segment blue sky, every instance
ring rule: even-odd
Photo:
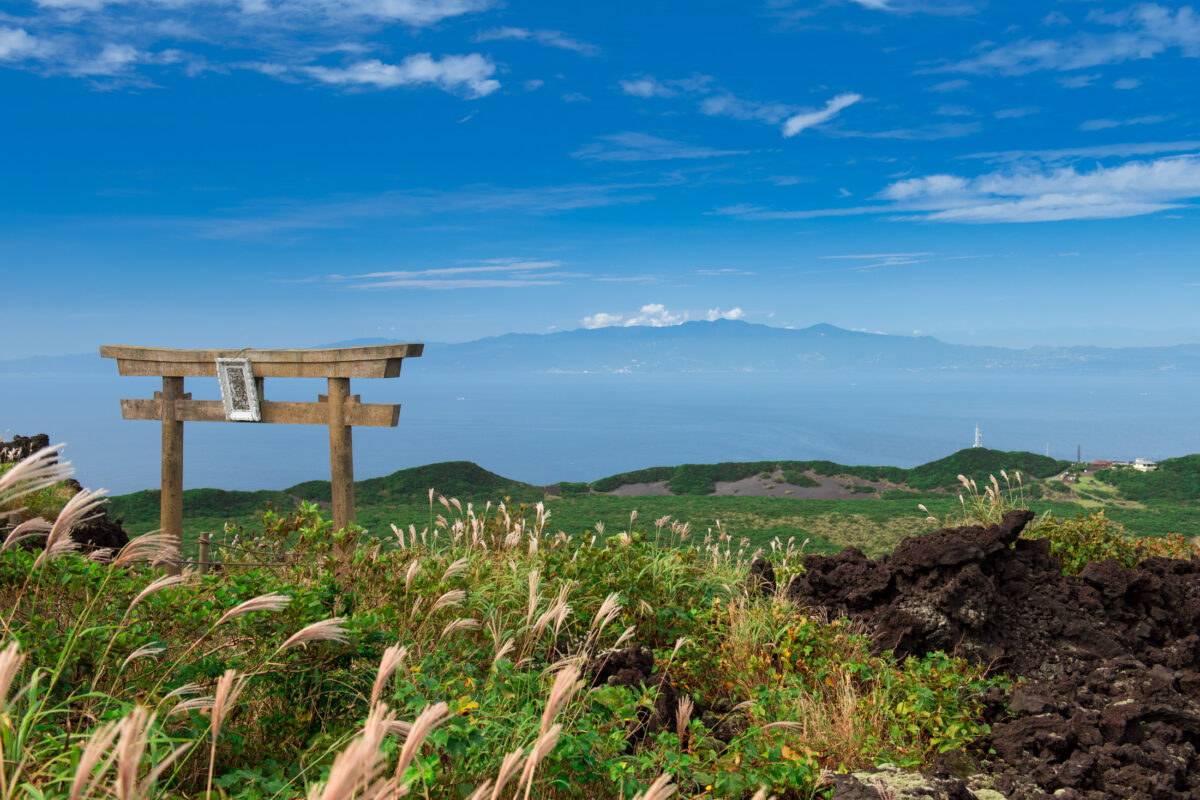
[[[436,342],[613,324],[665,324],[723,316],[785,327],[827,322],[845,327],[995,344],[1161,344],[1200,340],[1200,127],[1200,11],[1175,3],[876,0],[582,3],[469,0],[44,0],[0,5],[1,178],[0,253],[7,319],[0,357],[85,352],[104,342],[170,346],[304,346],[367,335]]]

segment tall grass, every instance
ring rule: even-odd
[[[165,575],[155,562],[172,543],[148,533],[111,558],[86,558],[65,546],[26,549],[15,530],[0,550],[0,797],[140,798],[493,798],[747,796],[762,788],[788,798],[821,796],[825,771],[869,765],[882,758],[918,767],[941,750],[970,746],[984,731],[976,701],[984,682],[978,671],[952,659],[934,658],[902,666],[870,653],[866,641],[843,623],[816,620],[784,600],[748,598],[742,587],[748,562],[761,552],[774,560],[781,579],[801,568],[802,546],[775,540],[767,553],[719,526],[700,535],[678,519],[658,518],[645,530],[631,514],[625,529],[579,540],[554,531],[544,505],[466,504],[430,493],[428,526],[395,527],[380,539],[358,529],[335,536],[312,505],[240,533],[238,547],[271,556],[271,566],[222,565],[210,574]],[[592,675],[617,647],[633,643],[651,649],[658,673],[684,697],[659,720],[660,684],[593,684]],[[9,508],[63,476],[46,455],[0,477],[0,498]],[[88,493],[33,533],[52,543],[68,541],[71,523],[101,499]],[[925,698],[923,707],[904,708],[909,695]]]

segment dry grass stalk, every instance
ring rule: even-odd
[[[405,582],[405,592],[407,593],[410,589],[411,584],[416,575],[421,571],[421,562],[418,560],[414,560],[409,566],[406,571]]]
[[[144,707],[137,706],[118,723],[119,732],[116,748],[116,774],[112,789],[113,794],[120,800],[135,800],[138,796],[138,785],[137,778],[146,747],[151,726],[157,716]]]
[[[518,784],[518,793],[521,786],[525,786],[524,800],[528,800],[531,794],[533,781],[537,766],[554,747],[561,733],[562,728],[561,724],[556,723],[536,740],[527,759]]]
[[[140,647],[129,654],[123,661],[120,666],[119,671],[123,670],[130,663],[140,658],[154,656],[158,655],[166,650],[164,646],[156,644],[148,644]]]
[[[517,749],[505,755],[497,774],[495,785],[491,793],[491,800],[499,800],[500,795],[507,784],[521,767],[525,757],[522,749]]]
[[[90,734],[76,767],[71,789],[69,800],[77,800],[90,794],[97,782],[101,780],[111,765],[115,752],[104,761],[100,770],[95,772],[97,765],[101,765],[101,758],[114,741],[120,730],[120,721],[115,720],[98,727]]]
[[[534,569],[529,572],[528,579],[528,590],[527,613],[525,623],[527,627],[531,625],[538,605],[540,601],[540,594],[539,590],[540,576],[538,570]]]
[[[651,783],[645,792],[636,794],[633,800],[664,800],[674,794],[677,787],[670,783],[672,776],[670,773],[663,773]]]
[[[8,505],[24,495],[52,486],[71,476],[74,472],[70,462],[58,461],[58,452],[65,444],[60,444],[40,449],[16,464],[12,469],[0,476],[0,505]]]
[[[21,523],[11,531],[0,546],[0,551],[6,551],[12,549],[22,541],[40,536],[50,531],[53,525],[41,517],[37,517]]]
[[[372,794],[382,789],[377,780],[383,767],[383,756],[381,745],[394,716],[383,703],[371,709],[365,722],[361,734],[337,755],[331,767],[329,777],[319,795],[320,800],[348,800],[364,790]]]
[[[211,713],[211,741],[206,798],[211,797],[211,788],[215,761],[217,740],[224,722],[229,712],[244,688],[245,676],[239,677],[234,669],[228,669],[217,682]]]
[[[374,707],[378,701],[385,687],[392,676],[405,660],[408,653],[407,648],[398,644],[387,647],[381,659],[373,685],[370,701],[370,705]]]
[[[631,640],[635,633],[636,629],[634,626],[628,626],[613,644],[613,648],[619,648],[628,641]]]
[[[514,649],[515,645],[514,639],[510,637],[494,649],[492,661],[492,668],[510,652]]]
[[[444,583],[456,575],[465,571],[469,564],[469,557],[464,557],[457,560],[448,566],[441,578],[441,582]]]
[[[589,631],[589,635],[599,636],[607,625],[620,614],[621,608],[619,594],[615,592],[609,594],[605,599],[598,610],[594,618]]]
[[[123,566],[140,562],[148,562],[153,565],[171,565],[178,561],[178,538],[160,531],[154,531],[134,538],[129,541],[114,560],[114,565]]]
[[[426,736],[448,716],[448,707],[446,703],[440,702],[425,708],[412,724],[412,729],[406,739],[402,749],[395,773],[395,778],[403,788],[404,777],[411,762]]]
[[[258,611],[279,611],[286,607],[292,600],[289,596],[281,594],[268,594],[255,597],[241,603],[225,612],[217,621],[216,627],[239,616]]]
[[[145,598],[157,592],[173,586],[181,585],[184,581],[184,576],[180,575],[166,575],[153,581],[145,587],[142,591],[138,593],[130,603],[125,612],[126,616]]]
[[[685,695],[679,700],[676,711],[676,732],[680,742],[682,745],[686,733],[687,733],[694,707],[694,702],[690,696]]]
[[[432,614],[442,608],[449,607],[458,607],[466,600],[466,592],[463,590],[451,590],[440,596],[435,602],[428,613]]]
[[[20,652],[20,643],[11,639],[0,653],[0,710],[7,710],[9,703],[8,693],[25,660],[25,655]]]
[[[34,562],[34,569],[46,561],[78,549],[79,545],[70,538],[70,531],[87,516],[96,510],[104,501],[105,490],[92,491],[83,489],[69,499],[57,517],[46,539],[45,547]]]
[[[461,618],[450,622],[446,625],[441,634],[439,641],[456,632],[463,630],[472,630],[477,629],[481,626],[478,620],[471,618]]]
[[[344,625],[346,619],[342,617],[336,617],[313,623],[303,628],[291,636],[280,646],[276,652],[281,652],[293,646],[306,644],[311,642],[330,641],[341,643],[345,643],[347,639],[347,631]]]
[[[580,666],[576,663],[570,663],[559,671],[550,692],[541,720],[540,735],[544,736],[549,729],[550,725],[561,709],[579,689],[582,685],[580,678]]]
[[[203,711],[211,709],[214,703],[214,698],[210,696],[204,696],[182,700],[170,709],[165,716],[169,717],[179,713],[185,713],[191,711]]]

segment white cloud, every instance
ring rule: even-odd
[[[1112,88],[1119,90],[1129,90],[1138,88],[1142,83],[1140,79],[1126,78],[1115,80]]]
[[[173,65],[190,78],[211,71],[247,68],[283,81],[305,76],[327,83],[358,83],[366,85],[396,85],[406,82],[404,68],[397,72],[378,60],[339,66],[318,66],[318,60],[331,54],[369,53],[379,48],[369,40],[372,34],[403,24],[419,28],[490,7],[495,0],[36,0],[33,14],[22,17],[22,29],[0,27],[0,62],[23,62],[20,66],[50,75],[72,75],[107,85],[154,85],[143,73],[156,66]],[[486,77],[476,81],[462,80],[459,88],[474,96],[494,90]],[[203,56],[173,50],[178,41],[199,41],[212,50]],[[458,80],[446,73],[442,78],[412,81],[443,85]],[[418,61],[407,64],[408,71],[422,66]],[[442,65],[444,74],[456,64]]]
[[[1104,118],[1085,121],[1078,126],[1081,131],[1096,131],[1119,127],[1161,123],[1170,120],[1174,115],[1149,115],[1140,117],[1118,120]]]
[[[977,132],[982,128],[978,122],[943,122],[925,125],[917,128],[896,129],[881,131],[857,131],[838,129],[831,131],[832,135],[842,137],[876,139],[894,139],[908,141],[931,141],[968,136]]]
[[[449,18],[484,10],[495,4],[490,0],[214,0],[202,3],[195,0],[166,0],[153,4],[161,11],[178,13],[189,17],[197,6],[215,7],[241,19],[243,23],[286,27],[305,19],[328,22],[356,18],[402,23],[416,27],[430,26]],[[140,5],[140,0],[35,0],[39,7],[60,10],[94,12],[108,7]]]
[[[544,46],[573,51],[585,56],[596,56],[600,54],[600,49],[596,46],[571,37],[564,32],[553,30],[533,30],[524,28],[506,27],[488,29],[476,35],[475,40],[479,42],[498,40],[510,40],[535,42]]]
[[[887,0],[852,0],[852,2],[869,9],[880,10],[892,10]]]
[[[943,104],[934,110],[934,114],[941,116],[974,116],[974,111],[969,107],[947,104]]]
[[[1000,163],[1020,161],[1035,161],[1047,163],[1069,161],[1077,159],[1093,159],[1117,157],[1124,158],[1142,155],[1154,155],[1160,153],[1181,153],[1200,150],[1200,140],[1183,140],[1185,141],[1131,143],[1050,150],[1016,150],[983,152],[958,156],[963,159],[982,159]]]
[[[790,137],[808,128],[825,123],[834,117],[842,110],[862,100],[862,95],[855,93],[842,93],[830,99],[822,109],[793,115],[784,122],[783,133],[784,137]]]
[[[46,44],[37,37],[20,28],[0,27],[0,61],[18,61],[33,57],[45,52]]]
[[[979,55],[952,65],[946,69],[969,72],[1019,75],[1041,70],[1068,71],[1155,57],[1168,50],[1177,49],[1185,57],[1200,57],[1200,16],[1190,5],[1173,10],[1154,3],[1140,3],[1112,14],[1092,10],[1087,19],[1094,24],[1122,28],[1117,33],[1081,31],[1065,39],[1024,39],[1004,44],[986,46]]]
[[[965,89],[970,86],[970,81],[963,79],[951,79],[934,85],[927,88],[927,91],[942,93],[957,91]]]
[[[590,329],[609,327],[667,327],[698,319],[713,321],[722,319],[731,320],[739,320],[744,318],[744,312],[739,306],[725,311],[718,307],[694,314],[688,311],[673,312],[663,304],[653,303],[644,305],[636,312],[600,312],[585,317],[580,321],[584,327]]]
[[[368,195],[296,201],[269,201],[257,202],[184,223],[198,237],[212,239],[260,239],[276,240],[282,237],[295,237],[309,231],[348,228],[382,219],[400,220],[445,215],[460,225],[463,215],[550,215],[581,209],[642,202],[652,197],[646,191],[650,184],[579,183],[559,185],[524,187],[468,186],[449,191],[425,190],[397,190]]]
[[[1071,26],[1071,20],[1062,12],[1058,10],[1053,10],[1044,17],[1041,21],[1041,25],[1049,27],[1058,26]]]
[[[780,103],[751,101],[739,98],[728,92],[722,92],[705,98],[700,105],[701,112],[709,116],[728,116],[739,120],[764,122],[770,124],[779,124],[790,114],[798,110],[793,106]]]
[[[1063,88],[1074,89],[1084,88],[1091,85],[1103,76],[1099,73],[1085,74],[1058,78],[1057,81]]]
[[[1032,106],[1021,107],[997,110],[992,115],[997,119],[1016,119],[1031,115],[1040,111],[1040,107]]]
[[[558,260],[534,260],[515,258],[496,258],[450,267],[425,269],[381,271],[348,276],[334,275],[328,276],[328,280],[336,283],[346,282],[356,289],[420,288],[442,290],[473,288],[510,288],[557,285],[562,284],[566,278],[580,276],[543,272],[563,265]]]
[[[881,205],[805,211],[778,211],[750,206],[733,206],[713,212],[750,220],[804,219],[827,216],[891,213],[898,219],[974,223],[1027,222],[1117,218],[1144,215],[1177,208],[1200,196],[1200,155],[1164,157],[1151,161],[1132,161],[1110,167],[1100,165],[1082,173],[1071,166],[1049,169],[1022,168],[995,172],[972,178],[942,174],[896,181],[880,192]]]
[[[640,78],[619,81],[619,85],[625,94],[643,98],[662,97],[671,97],[676,96],[678,92],[653,77],[644,77]]]
[[[746,154],[746,150],[723,150],[669,140],[643,133],[625,132],[599,137],[599,141],[588,144],[571,155],[577,158],[599,161],[633,162],[676,159],[703,159],[724,156]]]
[[[439,61],[426,52],[408,56],[399,64],[388,64],[376,59],[357,62],[343,67],[306,66],[302,71],[321,82],[335,85],[370,86],[382,89],[427,84],[436,86],[448,92],[464,94],[469,97],[483,97],[500,88],[500,82],[489,77],[497,70],[491,61],[479,54],[443,56]]]

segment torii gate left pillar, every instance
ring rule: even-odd
[[[400,404],[362,404],[358,395],[349,395],[351,377],[398,378],[403,358],[420,357],[423,344],[397,344],[365,347],[311,350],[183,350],[121,346],[101,346],[99,355],[117,360],[120,375],[162,376],[164,388],[151,399],[121,399],[123,418],[157,420],[162,423],[162,469],[160,511],[161,530],[177,542],[179,564],[182,560],[183,421],[229,421],[223,401],[199,401],[184,392],[184,377],[216,377],[218,359],[248,359],[252,367],[262,423],[325,424],[329,426],[333,527],[339,531],[354,522],[352,427],[357,425],[393,427],[398,423]],[[264,379],[268,377],[326,377],[329,395],[320,395],[317,402],[274,402],[264,400]]]

